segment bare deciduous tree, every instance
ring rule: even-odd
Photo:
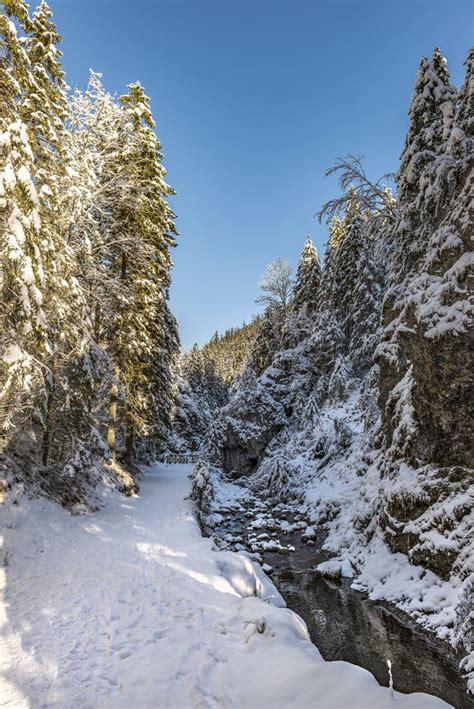
[[[286,310],[290,300],[293,287],[293,269],[286,259],[280,257],[269,263],[260,281],[259,286],[262,292],[256,299],[256,303],[261,304],[270,309],[279,309]]]

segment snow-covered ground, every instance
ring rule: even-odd
[[[0,510],[5,566],[1,568],[4,595],[0,607],[3,640],[0,707],[68,707],[203,708],[212,707],[362,709],[446,707],[442,700],[422,694],[402,695],[379,686],[369,672],[345,662],[325,662],[310,642],[302,619],[283,607],[281,597],[261,570],[242,553],[215,551],[210,540],[202,537],[186,497],[189,492],[188,466],[155,466],[149,469],[142,482],[140,496],[127,499],[114,494],[100,513],[76,517],[45,499],[5,506]]]

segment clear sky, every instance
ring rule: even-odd
[[[259,277],[268,261],[280,255],[295,263],[308,231],[322,251],[327,231],[312,218],[320,204],[335,194],[335,182],[324,177],[324,169],[349,152],[365,156],[366,170],[374,177],[396,169],[407,125],[407,112],[419,59],[438,45],[447,58],[454,83],[460,85],[464,74],[463,62],[473,38],[472,3],[462,0],[219,0],[50,0],[60,32],[64,35],[64,61],[69,84],[85,86],[89,67],[103,73],[104,86],[113,92],[124,93],[127,83],[140,79],[151,98],[170,182],[179,194],[171,200],[180,234],[175,260],[171,304],[179,320],[184,347],[252,317]]]

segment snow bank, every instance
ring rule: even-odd
[[[325,662],[309,638],[304,622],[290,610],[262,570],[243,554],[214,551],[211,540],[202,538],[186,497],[189,493],[188,466],[157,466],[147,471],[139,497],[125,499],[116,494],[105,508],[93,516],[73,516],[45,499],[1,509],[5,560],[1,609],[3,645],[1,692],[3,706],[12,707],[139,707],[233,707],[254,709],[302,707],[341,709],[428,708],[448,706],[440,700],[423,694],[401,695],[380,686],[369,672],[344,662]]]

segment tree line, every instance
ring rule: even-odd
[[[23,0],[4,0],[0,10],[0,455],[28,460],[43,469],[60,468],[73,472],[95,464],[99,459],[122,460],[132,470],[135,457],[153,451],[161,445],[169,429],[173,389],[173,372],[179,347],[178,327],[168,305],[172,250],[176,241],[175,216],[167,201],[174,191],[166,182],[161,145],[155,133],[149,99],[140,83],[129,84],[127,93],[116,99],[103,88],[100,75],[92,71],[86,90],[68,90],[62,65],[59,36],[47,3],[42,1],[32,14]]]

